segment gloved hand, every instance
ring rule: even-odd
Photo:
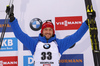
[[[96,13],[93,9],[93,12],[87,12],[87,19],[94,19],[96,17]],[[88,26],[88,20],[85,21]]]
[[[13,22],[15,18],[14,15],[13,11],[14,13],[14,6],[13,3],[11,7],[9,6],[6,7],[6,12],[8,16],[9,14],[10,22]]]

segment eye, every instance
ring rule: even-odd
[[[44,30],[47,31],[46,27]]]
[[[49,29],[49,31],[54,31],[51,29]]]

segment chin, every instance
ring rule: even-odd
[[[46,39],[50,39],[50,37],[47,38],[46,36]]]
[[[51,38],[47,38],[45,39],[49,39]]]

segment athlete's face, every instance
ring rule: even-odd
[[[53,35],[53,29],[49,27],[45,28],[43,30],[43,36],[47,37],[46,38],[46,39],[50,39]]]

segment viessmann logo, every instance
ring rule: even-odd
[[[18,57],[16,56],[14,57],[0,57],[0,66],[18,66]]]
[[[17,64],[17,61],[5,61],[7,62],[0,61],[0,66],[7,65]]]
[[[79,28],[81,26],[82,22],[82,16],[74,16],[72,17],[55,17],[55,29],[58,30],[75,30]]]

